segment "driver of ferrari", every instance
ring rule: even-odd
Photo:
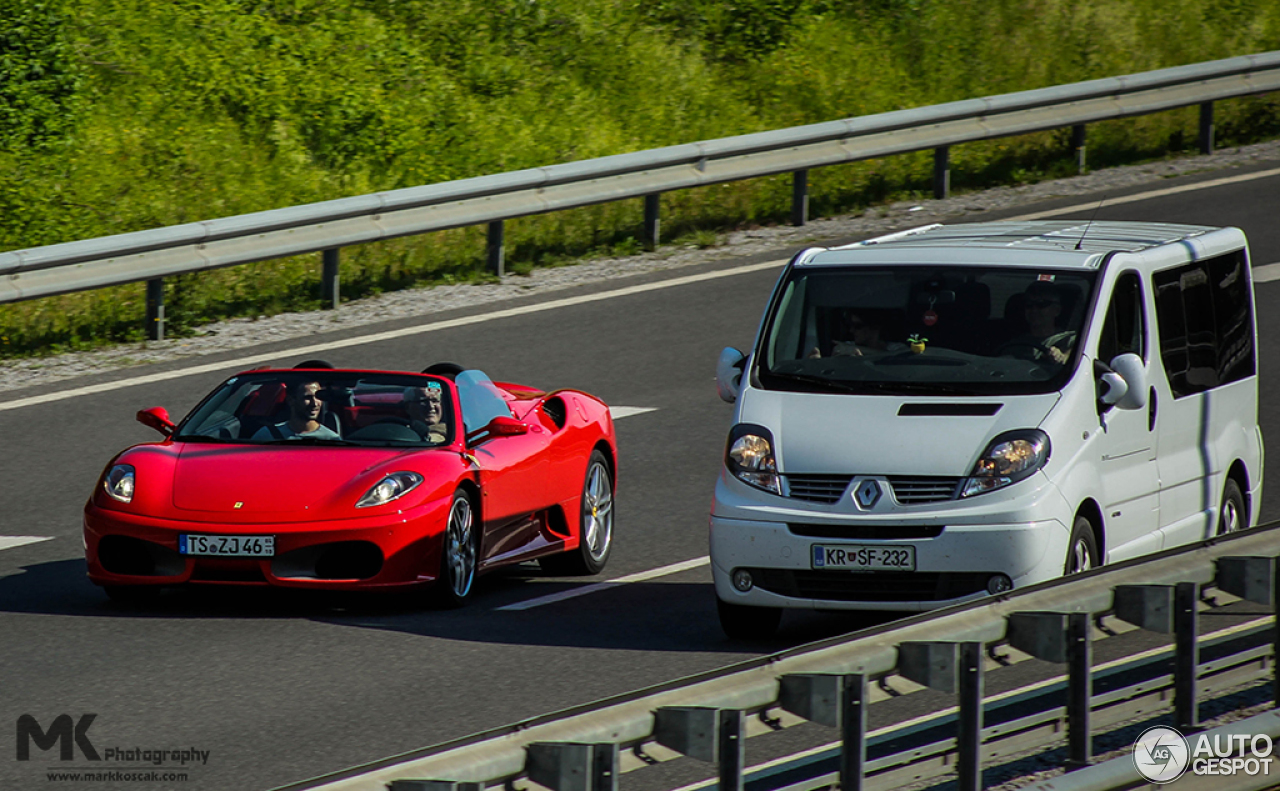
[[[284,423],[264,425],[251,438],[255,440],[272,439],[288,439],[310,437],[321,439],[341,439],[336,432],[320,423],[319,419],[323,404],[318,395],[321,388],[318,381],[301,381],[290,385],[285,395],[290,417]]]

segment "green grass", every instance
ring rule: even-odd
[[[533,0],[0,0],[0,250],[18,249],[668,145],[1116,75],[1280,48],[1280,4],[1266,0]],[[170,332],[181,335],[217,319],[319,307],[319,256],[305,256],[169,279],[167,301]],[[0,358],[139,340],[144,310],[142,285],[0,306]],[[345,249],[342,264],[343,297],[355,298],[424,283],[470,282],[484,277],[484,229],[469,228]],[[634,200],[508,222],[507,259],[511,272],[565,264],[587,254],[625,255],[641,250],[642,205]],[[662,198],[664,238],[707,247],[721,230],[788,220],[791,179],[779,176],[666,194]],[[1074,173],[1066,130],[954,147],[951,184],[958,191]],[[811,171],[811,215],[821,217],[928,191],[932,162],[927,152]],[[1178,154],[1195,147],[1196,111],[1188,109],[1089,127],[1089,164],[1099,167]],[[1280,135],[1280,99],[1261,97],[1219,103],[1216,118],[1220,146]]]

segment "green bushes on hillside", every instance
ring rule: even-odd
[[[460,0],[0,0],[0,249],[23,248],[667,145],[1102,77],[1280,48],[1280,4],[1266,0]],[[314,307],[320,299],[316,256],[174,278],[168,298],[171,329],[182,333],[215,318]],[[138,338],[143,308],[140,285],[0,307],[0,356]],[[483,234],[476,228],[344,250],[342,291],[347,298],[437,279],[470,279],[482,270]],[[558,263],[585,252],[632,249],[641,218],[637,201],[515,221],[508,227],[509,261],[515,269]],[[790,185],[781,177],[664,195],[664,228],[676,231],[774,221],[786,216]],[[957,147],[953,152],[956,187],[1067,172],[1070,163],[1063,131]],[[813,172],[813,207],[820,213],[839,211],[926,186],[929,157],[912,155]],[[1195,144],[1194,110],[1090,128],[1090,159],[1095,164],[1159,155]],[[1217,113],[1219,140],[1230,144],[1280,131],[1280,101],[1264,98],[1224,102]]]

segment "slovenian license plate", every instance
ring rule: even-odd
[[[838,546],[820,545],[812,545],[812,568],[860,571],[915,571],[916,567],[915,547],[910,545],[852,545],[847,544]]]
[[[180,534],[179,539],[179,554],[224,557],[272,557],[274,553],[274,536],[229,536]]]

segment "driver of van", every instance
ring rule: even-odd
[[[1059,364],[1067,362],[1078,333],[1061,327],[1066,318],[1060,292],[1052,283],[1045,281],[1034,281],[1024,292],[1026,300],[1023,313],[1027,326],[1027,331],[1005,343],[1004,348],[1016,351],[1017,347],[1030,347],[1036,360],[1045,357]]]

